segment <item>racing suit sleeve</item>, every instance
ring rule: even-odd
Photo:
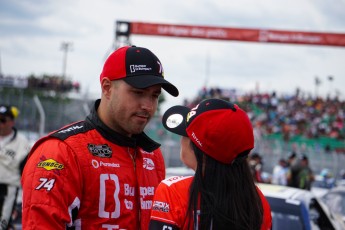
[[[164,181],[159,184],[157,188],[154,196],[150,219],[149,230],[167,229],[176,230],[182,228],[182,224],[185,220],[185,212],[182,210],[180,202],[185,202],[185,200],[178,196],[178,192],[172,187],[167,186]],[[182,191],[183,193],[188,191]]]
[[[63,142],[57,139],[51,138],[40,143],[33,151],[29,157],[25,166],[22,178],[23,196],[23,229],[66,229],[73,226],[80,204],[82,189],[82,177],[79,164],[72,150]]]

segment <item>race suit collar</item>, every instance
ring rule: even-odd
[[[145,151],[150,152],[160,147],[160,144],[154,141],[143,132],[139,134],[128,137],[120,134],[111,129],[102,122],[99,117],[97,113],[97,109],[98,109],[100,103],[100,99],[99,99],[95,101],[94,106],[91,111],[86,120],[86,121],[91,123],[102,136],[108,140],[121,146],[125,146],[133,148],[140,147]]]

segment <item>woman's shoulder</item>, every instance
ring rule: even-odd
[[[194,177],[195,176],[172,176],[170,177],[165,179],[161,181],[161,184],[164,184],[165,186],[172,187],[183,187],[187,185],[189,186],[192,181]]]
[[[174,176],[167,178],[160,183],[157,188],[155,194],[155,198],[158,200],[162,201],[166,200],[175,204],[176,206],[176,201],[179,205],[183,205],[182,206],[186,203],[188,203],[188,192],[193,179],[193,176]]]

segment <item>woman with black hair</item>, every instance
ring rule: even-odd
[[[167,110],[163,117],[163,125],[168,130],[182,136],[180,158],[185,165],[195,170],[195,175],[190,177],[173,177],[163,180],[157,188],[154,196],[149,229],[164,229],[168,230],[183,229],[214,229],[218,230],[223,229],[263,230],[271,229],[272,222],[269,204],[259,189],[255,184],[247,162],[247,157],[254,145],[253,130],[249,119],[245,112],[236,105],[220,99],[207,99],[192,109],[182,106],[175,106]]]

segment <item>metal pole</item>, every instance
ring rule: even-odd
[[[39,137],[42,137],[44,135],[45,123],[45,113],[42,105],[37,95],[36,94],[33,98],[34,101],[38,110],[40,115],[39,130]]]
[[[62,52],[63,50],[63,66],[62,73],[62,77],[64,80],[66,76],[67,62],[67,54],[70,49],[71,49],[73,44],[70,42],[62,42],[61,47]]]

